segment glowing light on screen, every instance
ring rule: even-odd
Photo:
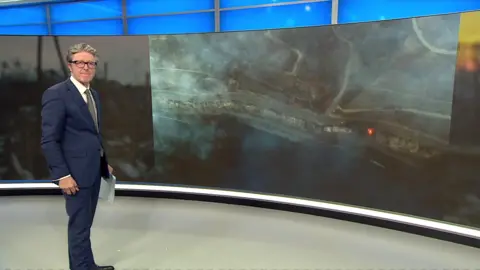
[[[480,239],[480,230],[460,226],[422,218],[403,215],[376,210],[338,204],[295,198],[271,195],[258,194],[245,192],[220,190],[201,188],[153,185],[131,184],[116,184],[116,190],[133,191],[164,192],[190,194],[244,199],[248,199],[297,206],[308,207],[316,209],[332,211],[384,220],[393,222],[406,224],[455,234]],[[57,189],[57,185],[50,183],[24,183],[22,184],[12,183],[0,184],[0,190],[19,189]]]
[[[367,129],[367,133],[369,136],[373,136],[375,132],[375,129],[373,128],[369,128]]]

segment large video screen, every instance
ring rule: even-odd
[[[471,213],[478,204],[479,167],[475,167],[474,157],[466,155],[450,144],[452,112],[459,32],[461,14],[369,23],[322,27],[192,35],[150,36],[152,103],[156,170],[159,176],[149,180],[164,183],[244,190],[331,201],[404,213],[465,224],[480,224]]]
[[[154,164],[153,159],[152,123],[148,37],[62,37],[0,36],[0,170],[0,180],[49,180],[48,168],[40,147],[41,129],[41,98],[44,91],[49,87],[66,79],[70,76],[65,58],[68,48],[74,44],[85,42],[97,49],[100,59],[96,77],[91,86],[98,91],[102,101],[103,115],[103,135],[107,140],[105,147],[109,154],[109,161],[116,169],[119,179],[126,181],[141,181],[145,175],[145,171],[150,170]]]
[[[361,206],[480,227],[480,73],[480,46],[479,13],[466,13],[369,23],[261,31],[200,34],[117,37],[0,37],[0,60],[2,64],[0,78],[0,180],[48,180],[48,173],[40,147],[40,101],[42,93],[50,86],[67,78],[64,57],[69,45],[86,41],[100,52],[100,65],[93,87],[101,93],[104,115],[104,135],[111,165],[115,168],[118,181],[227,189],[289,196]]]

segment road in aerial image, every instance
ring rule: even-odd
[[[450,149],[449,140],[459,16],[451,15],[350,25],[247,32],[161,36],[150,36],[152,103],[156,167],[148,178],[163,184],[191,185],[269,193],[352,204],[468,224],[480,225],[480,220],[474,220],[480,198],[470,190],[475,183],[474,158]]]

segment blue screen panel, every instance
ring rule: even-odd
[[[290,5],[258,8],[222,11],[220,15],[220,27],[221,31],[231,31],[254,30],[297,27],[313,26],[326,25],[331,23],[331,2],[316,2],[314,3],[310,3]]]
[[[169,13],[194,11],[207,10],[214,9],[214,0],[151,0],[127,0],[127,4],[126,9],[127,16],[134,16],[149,15]]]
[[[11,26],[0,26],[0,35],[48,35],[48,28],[46,24],[40,25],[42,24],[37,24],[39,25],[33,25]]]
[[[220,0],[220,8],[229,8],[234,7],[251,6],[255,5],[274,4],[291,2],[295,2],[304,1],[302,0]]]
[[[98,1],[86,1],[66,3],[52,4],[50,9],[50,13],[51,23],[60,22],[73,21],[86,20],[99,19],[121,17],[122,15],[122,0],[102,0]]]
[[[164,16],[137,18],[128,19],[128,30],[129,34],[136,35],[165,34],[199,33],[214,32],[215,28],[214,12],[204,12],[198,13]]]
[[[345,0],[339,0],[338,9],[338,23],[348,23],[374,21],[382,20],[397,19],[420,16],[426,16],[443,14],[459,12],[476,10],[480,9],[480,0],[438,0],[434,1],[428,0]]]
[[[55,35],[123,35],[123,23],[121,19],[116,20],[104,20],[96,21],[78,22],[66,23],[52,24],[52,34]]]
[[[46,13],[45,6],[31,6],[27,7],[3,8],[0,9],[0,25],[11,25],[32,24],[37,24],[46,23]]]

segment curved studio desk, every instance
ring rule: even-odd
[[[256,268],[289,267],[297,268],[342,267],[412,267],[468,268],[480,266],[480,230],[432,220],[346,205],[280,196],[194,187],[117,183],[115,204],[100,203],[92,234],[97,230],[101,236],[93,236],[94,249],[101,257],[99,263],[116,263],[117,267],[169,267],[199,269],[203,266],[212,269]],[[31,241],[33,237],[45,237],[50,233],[66,230],[66,218],[62,196],[56,186],[50,183],[2,183],[0,187],[0,201],[0,211],[7,221],[0,226],[0,243],[18,243],[0,248],[0,267],[6,268],[31,267],[64,267],[68,265],[67,256],[51,256],[51,250],[43,255],[37,251],[58,248],[61,255],[66,252],[66,233],[49,237],[44,241]],[[39,260],[13,259],[18,252],[24,253],[27,245]],[[33,230],[43,230],[37,234],[27,233],[23,246],[17,235]],[[43,261],[46,256],[57,259],[54,266]],[[14,240],[11,230],[19,230]],[[51,238],[61,241],[55,245],[51,243]],[[124,240],[127,234],[131,235],[130,240]],[[318,256],[319,252],[332,257]],[[29,197],[23,195],[49,195]],[[53,245],[42,247],[46,242]],[[268,254],[258,256],[266,250]],[[32,223],[40,226],[32,228]],[[115,252],[107,247],[115,247]]]

